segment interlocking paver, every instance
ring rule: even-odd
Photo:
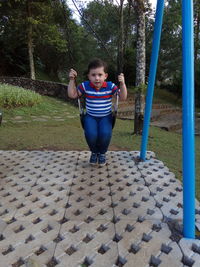
[[[107,164],[103,167],[89,165],[88,160],[90,155],[90,151],[0,151],[0,177],[1,181],[0,190],[0,267],[11,266],[26,266],[42,267],[57,266],[64,267],[87,266],[104,267],[133,266],[160,266],[164,267],[173,266],[198,266],[200,259],[200,246],[199,241],[182,239],[182,185],[162,162],[156,159],[154,152],[147,152],[147,162],[138,162],[139,151],[111,151],[107,153]],[[199,202],[196,200],[196,218],[197,228],[200,224],[200,213]]]

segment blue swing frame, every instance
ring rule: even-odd
[[[183,234],[185,238],[195,239],[195,159],[194,114],[194,56],[193,14],[193,0],[182,0],[182,29],[183,33],[182,42],[182,50],[183,58],[182,62],[183,66],[182,72],[183,78],[183,82],[182,86],[183,90],[183,118],[182,122],[183,126],[183,133],[182,138],[183,148],[182,152],[183,158],[182,166],[183,172]],[[147,91],[145,111],[140,157],[141,160],[145,161],[146,157],[146,152],[148,140],[148,136],[150,121],[156,73],[159,50],[162,25],[164,6],[164,0],[157,0],[155,23],[154,29],[152,53],[151,57],[150,70]]]

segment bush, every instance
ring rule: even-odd
[[[42,100],[42,96],[37,93],[33,91],[23,89],[23,88],[6,84],[0,84],[0,106],[6,108],[18,107],[25,106],[32,106],[41,102]]]

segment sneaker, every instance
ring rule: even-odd
[[[97,153],[92,153],[90,157],[89,163],[93,165],[97,163]]]
[[[99,154],[98,160],[98,164],[102,166],[104,166],[106,163],[106,158],[105,154]]]

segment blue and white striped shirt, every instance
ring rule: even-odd
[[[117,92],[118,88],[114,83],[110,82],[104,82],[101,88],[100,89],[96,89],[96,87],[90,81],[86,81],[78,85],[77,89],[84,95],[85,95],[86,101],[86,108],[87,114],[88,114],[95,117],[102,117],[111,114],[112,110],[112,96]]]

